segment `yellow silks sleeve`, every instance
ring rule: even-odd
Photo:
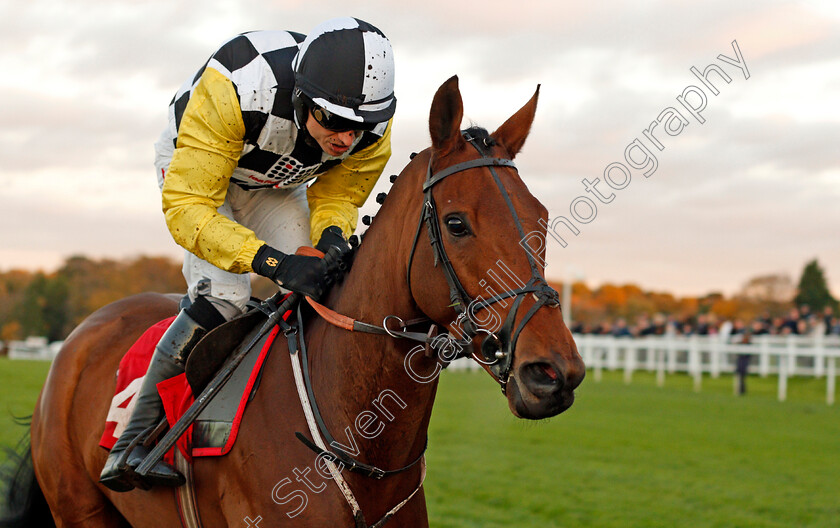
[[[162,188],[162,205],[167,225],[175,241],[190,252],[224,270],[239,273],[249,272],[254,255],[264,242],[257,239],[254,232],[220,214],[217,210],[224,202],[232,173],[236,167],[244,145],[245,126],[235,89],[230,80],[215,69],[206,68],[187,105],[180,123],[175,150]]]
[[[311,237],[313,245],[317,244],[324,229],[332,225],[338,226],[346,237],[352,235],[358,223],[358,208],[362,206],[372,191],[391,154],[391,121],[381,139],[369,147],[351,155],[339,164],[320,175],[307,191],[307,196],[310,209]]]

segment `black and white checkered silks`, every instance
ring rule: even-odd
[[[206,68],[210,67],[220,72],[232,82],[238,97],[246,130],[242,155],[231,178],[232,182],[244,189],[281,188],[296,187],[316,177],[353,153],[372,145],[383,135],[387,126],[387,119],[373,130],[358,137],[350,149],[340,157],[330,157],[317,146],[307,143],[294,125],[291,98],[295,83],[292,62],[299,53],[299,43],[304,42],[304,35],[286,31],[254,31],[237,36],[225,43],[194,76],[182,85],[173,99],[169,109],[169,125],[156,145],[157,154],[156,165],[160,185],[163,170],[167,169],[173,151],[181,118],[194,89]]]

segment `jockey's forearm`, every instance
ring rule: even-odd
[[[207,68],[197,85],[182,117],[176,147],[162,188],[162,204],[168,228],[177,243],[199,257],[224,270],[239,273],[251,271],[251,263],[257,251],[264,243],[250,230],[220,214],[217,209],[224,203],[231,176],[241,154],[245,129],[235,92],[230,81],[212,68]]]
[[[169,208],[166,212],[167,224],[173,237],[177,243],[200,258],[223,270],[239,273],[252,272],[251,263],[257,251],[265,242],[257,238],[253,231],[223,216],[211,207],[193,204],[189,206],[178,206]]]

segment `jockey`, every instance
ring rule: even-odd
[[[323,296],[333,277],[320,258],[294,255],[296,248],[314,244],[323,251],[334,245],[349,251],[347,238],[356,228],[359,207],[366,201],[390,156],[391,120],[395,110],[393,53],[389,41],[378,28],[355,18],[337,18],[318,25],[308,36],[286,31],[254,31],[237,36],[225,43],[178,91],[169,107],[169,125],[157,142],[155,162],[167,226],[176,242],[186,249],[183,270],[188,287],[189,307],[182,310],[157,345],[128,425],[112,449],[99,481],[116,492],[134,489],[133,472],[149,452],[142,444],[125,454],[131,441],[162,419],[162,407],[156,383],[182,373],[190,350],[207,331],[243,312],[251,293],[249,271],[268,277],[286,289],[316,298]],[[162,461],[151,470],[145,484],[177,486],[185,482],[181,473]]]

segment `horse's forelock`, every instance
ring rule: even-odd
[[[475,140],[475,144],[477,144],[482,155],[489,156],[492,147],[496,145],[496,141],[485,128],[477,126],[472,126],[464,131],[467,135]]]

